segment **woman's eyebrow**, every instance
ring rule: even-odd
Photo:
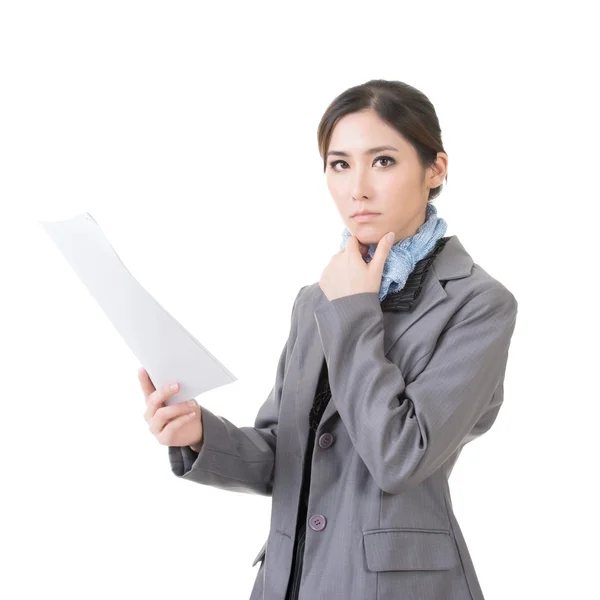
[[[366,150],[363,154],[366,155],[371,154],[385,150],[399,151],[395,148],[390,146],[380,146]],[[347,157],[349,154],[342,151],[332,150],[327,153],[327,156],[334,155],[343,156]]]

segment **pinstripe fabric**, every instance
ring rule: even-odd
[[[455,235],[451,235],[420,283],[411,281],[419,299],[379,298],[377,293],[359,293],[329,301],[317,282],[300,288],[291,312],[289,335],[280,354],[274,384],[251,426],[241,427],[203,407],[204,443],[199,453],[180,447],[168,447],[172,472],[181,479],[230,491],[271,496],[271,517],[268,535],[253,564],[260,563],[249,600],[284,600],[287,591],[298,600],[484,600],[467,544],[453,510],[448,478],[464,446],[490,430],[504,401],[504,381],[510,344],[517,317],[517,299],[505,286],[476,264]],[[326,379],[332,396],[319,395]]]
[[[285,600],[297,600],[300,587],[306,535],[306,523],[310,482],[310,472],[315,440],[315,434],[324,411],[331,397],[326,361],[323,360],[317,389],[309,417],[309,434],[307,446],[308,450],[305,456],[303,479],[294,548],[293,564]],[[422,286],[428,270],[435,258],[441,251],[449,238],[445,237],[439,239],[431,253],[416,263],[403,288],[397,292],[388,294],[381,302],[382,311],[410,311],[421,293]]]
[[[386,531],[367,532],[364,537],[368,567],[374,571],[413,570],[441,570],[450,569],[453,564],[451,559],[453,542],[448,532],[444,530],[431,530],[419,529],[415,531]]]

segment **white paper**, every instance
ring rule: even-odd
[[[129,272],[114,250],[99,226],[89,213],[82,213],[70,219],[59,221],[39,221],[135,355],[157,389],[171,382],[179,382],[180,390],[167,400],[167,404],[172,405],[195,397],[204,392],[238,380],[235,376],[165,310],[139,283]]]

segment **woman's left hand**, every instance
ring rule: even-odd
[[[386,233],[381,239],[376,248],[373,258],[369,263],[365,262],[363,257],[367,255],[368,247],[360,242],[354,235],[349,238],[345,247],[333,256],[328,265],[322,273],[319,284],[326,297],[330,300],[350,295],[366,292],[379,292],[384,265],[390,249],[394,242],[389,240]]]

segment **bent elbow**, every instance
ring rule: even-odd
[[[433,473],[432,465],[426,460],[425,449],[423,449],[416,460],[412,461],[407,461],[405,457],[403,465],[401,460],[397,460],[392,463],[382,463],[382,468],[376,479],[377,485],[385,492],[391,494],[400,494],[419,485]]]
[[[411,489],[416,487],[426,479],[426,475],[418,473],[411,476],[397,476],[395,477],[391,476],[380,478],[378,485],[384,492],[395,495],[403,493]]]
[[[393,478],[382,481],[378,484],[381,489],[388,494],[402,494],[407,491],[418,486],[422,482],[427,478],[424,477],[403,477],[399,478]]]

